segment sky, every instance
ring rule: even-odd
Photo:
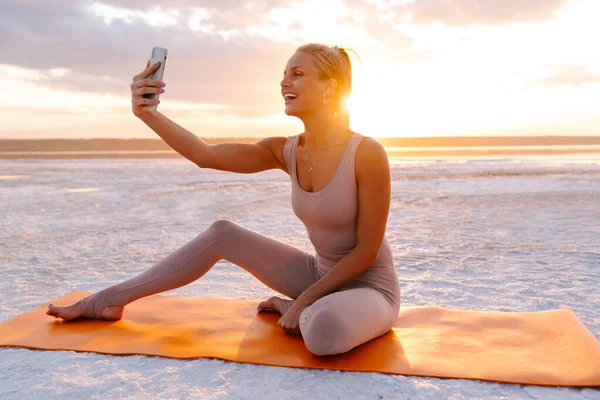
[[[598,49],[600,0],[259,0],[81,1],[71,0],[1,0],[0,5],[0,83],[5,94],[0,97],[0,139],[65,138],[159,138],[155,133],[131,113],[131,78],[143,70],[154,46],[166,47],[169,53],[164,80],[167,85],[158,110],[199,137],[250,137],[289,136],[303,131],[301,119],[286,115],[279,85],[288,59],[300,45],[313,42],[353,49],[350,55],[353,66],[353,91],[348,103],[351,114],[350,129],[372,137],[600,135],[600,53]]]

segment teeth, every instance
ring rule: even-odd
[[[295,98],[298,96],[294,94],[289,93],[291,94],[285,94],[284,96],[286,99]]]

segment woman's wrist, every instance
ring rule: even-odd
[[[141,120],[145,122],[147,120],[157,116],[155,111],[149,110],[145,111],[133,114]]]
[[[307,307],[311,305],[312,304],[309,299],[306,293],[306,291],[305,291],[299,296],[302,298],[303,298],[304,305]]]

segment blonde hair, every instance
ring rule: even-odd
[[[314,63],[319,73],[319,79],[325,79],[334,78],[337,82],[337,86],[336,93],[332,99],[336,115],[336,119],[342,128],[349,129],[349,123],[350,117],[346,102],[351,93],[352,85],[352,66],[348,54],[346,50],[350,50],[359,56],[354,50],[341,48],[337,46],[329,46],[317,43],[308,43],[297,48],[296,52],[300,51],[311,55]]]

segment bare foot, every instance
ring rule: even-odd
[[[287,300],[274,296],[269,299],[262,302],[258,305],[259,312],[265,312],[274,311],[279,313],[282,314],[281,312],[282,306],[284,302],[291,302],[291,300]]]
[[[80,300],[76,303],[67,307],[58,307],[50,304],[46,313],[48,315],[68,321],[84,317],[81,307]],[[101,314],[101,319],[111,321],[119,320],[122,318],[124,307],[116,305],[105,307]]]

